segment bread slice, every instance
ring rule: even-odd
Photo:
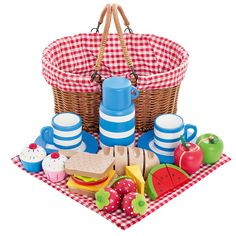
[[[135,147],[130,147],[128,148],[129,158],[129,165],[138,165],[140,168],[142,174],[144,171],[144,156],[143,149]]]
[[[115,167],[116,173],[120,176],[124,175],[125,173],[125,166],[129,165],[128,164],[128,156],[127,147],[125,146],[115,146],[114,149],[115,163]]]
[[[146,150],[144,150],[144,155],[145,159],[144,163],[145,163],[144,175],[144,179],[146,179],[148,174],[152,167],[160,164],[160,163],[159,159],[156,154],[150,151]]]
[[[98,156],[97,154],[81,153],[77,153],[65,162],[65,172],[70,175],[79,175],[89,177],[97,178],[101,178],[107,175],[108,172],[113,168],[114,162],[114,158],[112,157],[106,157]]]

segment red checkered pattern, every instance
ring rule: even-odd
[[[100,86],[95,82],[91,82],[91,75],[93,72],[99,49],[101,40],[101,34],[89,33],[91,34],[81,34],[66,37],[57,40],[52,43],[44,50],[42,59],[43,69],[43,76],[50,85],[55,86],[64,91],[79,92],[94,92],[100,90]],[[149,34],[124,34],[124,38],[135,69],[139,76],[137,86],[138,90],[161,89],[175,86],[180,84],[185,75],[188,62],[188,54],[183,47],[176,43],[165,38]],[[100,72],[105,79],[112,76],[122,76],[130,78],[130,68],[127,67],[117,34],[109,34],[103,59]]]
[[[212,165],[202,165],[200,169],[196,173],[192,175],[192,180],[183,186],[176,189],[172,192],[166,194],[157,200],[152,202],[147,196],[148,209],[145,215],[136,218],[132,218],[128,217],[120,210],[118,210],[112,214],[103,212],[98,210],[92,198],[81,195],[70,193],[70,192],[66,185],[66,180],[59,183],[53,183],[47,179],[43,172],[35,173],[35,174],[27,172],[31,175],[47,184],[58,191],[95,212],[104,217],[108,220],[115,224],[119,227],[124,230],[130,227],[158,209],[179,195],[218,168],[226,163],[231,160],[229,157],[223,154],[220,160],[216,164]],[[26,172],[23,168],[18,156],[12,158],[13,163]],[[95,135],[96,139],[99,135]]]

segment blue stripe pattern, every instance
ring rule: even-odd
[[[159,141],[167,143],[171,143],[180,141],[180,138],[172,139],[163,139],[159,137],[154,133],[154,138]]]
[[[62,137],[55,134],[54,133],[54,138],[58,139],[59,140],[68,141],[72,141],[72,140],[80,138],[82,134],[82,133],[81,131],[78,135],[71,137]]]
[[[154,144],[156,147],[157,148],[160,150],[168,152],[172,152],[174,151],[177,146],[178,144],[175,146],[175,148],[167,148],[164,146],[161,146],[156,143],[155,140],[158,141],[162,142],[165,145],[166,143],[168,147],[171,143],[175,143],[181,140],[179,139],[181,138],[169,139],[165,139],[158,137],[155,133],[154,131]]]
[[[126,122],[123,122],[119,123],[107,121],[103,119],[100,116],[100,127],[107,131],[112,132],[124,132],[130,130],[135,127],[135,118],[132,119]]]
[[[127,146],[131,145],[134,141],[135,137],[135,133],[134,133],[130,136],[126,138],[116,139],[114,139],[107,137],[100,133],[100,139],[101,143],[105,145],[106,146],[114,146],[116,145]]]
[[[100,133],[100,140],[103,145],[111,147],[117,145],[128,146],[132,144],[134,142],[135,138],[135,131],[127,135],[122,134],[131,130],[135,130],[135,115],[132,116],[131,114],[134,113],[134,105],[132,104],[129,108],[122,111],[114,111],[106,109],[101,103],[100,108],[100,113],[102,113],[108,116],[110,116],[106,119],[101,117],[101,114],[100,117],[99,121]],[[128,115],[131,115],[130,120],[122,122],[114,122],[112,121],[112,117],[117,117],[121,118]],[[101,133],[101,129],[105,131]],[[107,135],[106,132],[110,132]]]
[[[174,148],[165,148],[158,145],[154,142],[154,145],[160,150],[168,152],[172,152],[176,149]]]
[[[182,121],[180,125],[177,127],[168,129],[162,127],[158,125],[157,126],[156,119],[158,119],[162,116],[170,115],[168,114],[164,114],[157,117],[154,122],[154,146],[158,149],[162,151],[169,152],[173,152],[177,146],[180,139],[179,134],[182,130],[184,134],[184,125],[183,120],[180,116],[174,115],[172,116],[178,117]],[[171,138],[165,138],[161,137],[160,138],[161,134],[167,134],[171,136],[173,137]],[[170,148],[170,145],[173,144],[172,147],[174,148]],[[160,136],[157,135],[160,134]],[[159,144],[159,145],[157,144],[158,142]],[[160,143],[161,141],[161,145]]]
[[[68,146],[64,146],[56,144],[54,145],[58,148],[64,150],[68,150],[76,148],[80,146],[82,142],[82,138],[81,141],[78,143],[74,145]]]
[[[74,136],[67,137],[59,136],[54,133],[53,137],[54,141],[54,145],[58,148],[63,150],[65,149],[67,150],[76,148],[80,146],[82,142],[82,129],[81,131],[78,135]],[[66,143],[70,141],[72,142],[77,139],[78,139],[81,138],[81,140],[80,141],[73,145],[68,145],[68,143]],[[64,143],[64,145],[61,145],[55,143],[55,139],[60,140],[62,144]],[[76,131],[77,129],[77,128],[74,130],[70,130],[72,131]],[[71,132],[69,131],[63,131],[66,132]]]
[[[82,120],[80,116],[74,113],[66,112],[62,113],[60,113],[55,115],[52,119],[52,126],[46,126],[41,129],[40,135],[42,139],[45,143],[53,145],[60,149],[71,149],[76,148],[80,146],[82,142]],[[63,122],[64,119],[66,119],[67,122]],[[65,125],[69,123],[69,124],[72,123],[72,125]]]

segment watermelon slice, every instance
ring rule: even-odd
[[[166,164],[167,168],[168,171],[171,178],[172,182],[174,186],[174,187],[178,187],[182,185],[183,185],[189,181],[191,177],[183,170],[177,166],[170,164]]]
[[[159,197],[172,190],[176,187],[177,187],[186,183],[189,181],[190,177],[187,173],[178,167],[174,165],[168,164],[161,164],[152,168],[149,173],[147,179],[145,187],[145,191],[148,196],[153,200],[155,200]]]
[[[174,187],[165,164],[162,164],[155,166],[150,170],[146,183],[146,187],[145,191],[149,197],[153,200],[154,200],[162,195],[163,195],[173,189]]]

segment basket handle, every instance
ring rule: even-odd
[[[124,24],[127,28],[123,31],[129,30],[130,33],[133,33],[132,29],[129,27],[130,23],[128,20],[128,19],[125,14],[121,6],[118,5],[117,7],[123,19],[124,23]],[[107,4],[104,8],[100,16],[97,27],[92,28],[91,31],[91,33],[94,29],[96,33],[99,33],[99,29],[101,24],[103,23],[104,19],[105,16],[107,12],[107,8],[109,4]]]
[[[117,4],[113,4],[112,9],[113,12],[118,10],[120,14],[121,15],[124,22],[124,24],[127,28],[123,31],[125,32],[127,30],[130,32],[128,33],[133,33],[132,29],[128,26],[130,26],[130,23],[127,18],[122,7],[121,6]],[[118,21],[119,24],[119,19],[117,19]]]
[[[97,24],[97,27],[92,28],[90,32],[91,32],[95,30],[95,33],[99,33],[99,30],[100,26],[103,22],[105,16],[109,10],[108,8],[111,8],[111,5],[109,4],[107,4],[102,11],[101,15],[100,16],[99,20]],[[109,20],[109,18],[105,19],[108,20]],[[111,12],[110,14],[112,14]]]
[[[99,27],[102,23],[105,16],[106,14],[106,20],[102,36],[102,38],[98,54],[96,62],[94,69],[95,70],[91,77],[92,81],[94,81],[94,80],[99,83],[101,83],[101,75],[98,73],[100,69],[100,67],[102,60],[106,44],[107,38],[108,35],[111,22],[112,14],[112,9],[110,4],[107,4],[103,10],[100,17],[96,31],[97,33],[99,29]]]
[[[112,11],[115,24],[116,28],[119,38],[120,42],[123,52],[127,65],[130,67],[131,71],[131,75],[133,75],[135,79],[135,84],[136,84],[138,79],[138,75],[135,71],[132,61],[129,55],[123,35],[123,34],[120,23],[118,16],[118,10],[123,18],[124,20],[124,15],[126,19],[126,17],[123,10],[121,6],[117,4],[113,4],[112,7]],[[129,30],[131,34],[132,32],[132,31],[129,27],[129,23],[127,27]]]
[[[130,67],[131,71],[131,76],[132,74],[135,78],[135,82],[136,84],[138,79],[138,75],[135,71],[125,43],[125,41],[123,37],[123,33],[120,24],[117,10],[118,10],[122,17],[124,21],[125,26],[126,26],[130,33],[132,33],[132,31],[130,27],[129,26],[130,24],[121,6],[114,4],[113,5],[107,4],[105,8],[103,10],[100,17],[98,24],[97,33],[99,28],[99,27],[102,23],[104,19],[104,18],[106,14],[106,21],[99,50],[98,55],[94,69],[95,70],[91,77],[93,82],[95,80],[96,81],[100,83],[101,83],[101,76],[99,73],[100,68],[105,48],[110,26],[111,20],[111,14],[113,13],[115,24],[119,38],[122,49],[126,62],[126,64]]]

